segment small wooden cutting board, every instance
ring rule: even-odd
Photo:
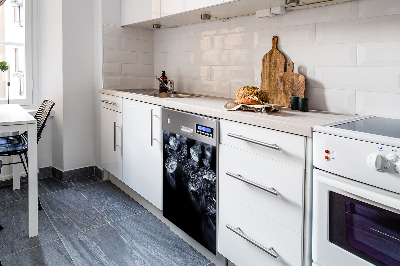
[[[262,62],[261,83],[261,89],[267,91],[269,98],[269,104],[275,104],[282,105],[282,97],[281,93],[282,87],[282,81],[281,79],[284,73],[285,63],[285,58],[283,54],[277,50],[277,45],[278,37],[273,35],[272,42],[272,49],[268,53],[264,55]],[[290,98],[289,103],[290,105]]]
[[[288,64],[287,62],[287,70],[284,74],[282,78],[283,86],[283,90],[287,98],[287,101],[289,105],[284,105],[288,107],[290,106],[290,96],[295,96],[303,98],[305,97],[305,76],[293,72],[294,67],[294,63],[293,62],[289,62]]]

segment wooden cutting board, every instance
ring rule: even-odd
[[[272,42],[272,49],[268,53],[264,55],[262,62],[261,83],[261,89],[266,91],[269,96],[269,104],[276,104],[286,106],[281,103],[286,102],[284,95],[282,95],[282,77],[284,73],[285,63],[285,59],[284,55],[277,50],[277,45],[278,37],[273,35]]]
[[[294,67],[294,63],[293,62],[289,62],[288,64],[287,62],[287,70],[284,74],[282,78],[283,86],[283,91],[287,98],[288,99],[286,99],[289,104],[284,106],[290,107],[290,96],[295,96],[299,97],[304,98],[305,94],[305,76],[293,72]]]

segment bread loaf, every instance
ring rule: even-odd
[[[235,102],[237,103],[253,105],[261,105],[268,102],[268,96],[266,92],[256,87],[252,86],[244,86],[238,90],[236,94],[236,98]]]

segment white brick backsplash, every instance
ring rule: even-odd
[[[294,62],[297,64],[308,66],[357,66],[357,44],[339,44],[337,45],[317,45],[309,46],[287,47],[282,47],[282,52],[287,55],[287,62]]]
[[[386,68],[378,67],[316,67],[315,72],[315,86],[318,88],[346,90],[368,91],[373,92],[385,92],[400,93],[400,88],[399,80],[400,74],[400,68],[396,68],[384,67]]]
[[[138,37],[138,33],[139,29],[134,28],[130,27],[123,27],[107,25],[103,25],[103,36],[117,37],[126,38],[132,38],[137,39]]]
[[[119,88],[121,84],[121,77],[119,76],[104,76],[103,81],[104,82],[103,87],[106,88]]]
[[[121,88],[140,88],[139,77],[123,76],[125,77],[121,77]]]
[[[121,68],[121,63],[104,63],[103,67],[104,75],[109,76],[120,76],[122,75]]]
[[[356,114],[356,92],[348,90],[335,90],[315,88],[310,88],[306,90],[305,96],[309,99],[309,110],[319,110],[333,112],[337,113]]]
[[[253,83],[254,75],[254,67],[252,66],[214,66],[212,67],[211,68],[211,80],[222,81],[236,82]]]
[[[205,36],[218,35],[227,34],[231,31],[227,28],[228,26],[229,25],[222,21],[210,21],[208,22],[202,23],[194,25],[193,26],[193,35],[196,36]]]
[[[310,25],[297,26],[289,27],[277,28],[273,29],[259,30],[255,31],[254,36],[254,47],[257,48],[263,47],[268,48],[268,52],[272,47],[272,40],[273,36],[278,36],[278,42],[277,47],[280,51],[284,47],[292,46],[313,45],[315,44],[316,35],[315,34],[315,23]]]
[[[151,41],[147,41],[132,39],[121,39],[121,49],[127,51],[146,52],[153,52],[153,42]]]
[[[192,79],[179,79],[174,83],[175,89],[175,91],[182,92],[193,93],[194,91],[193,87],[194,85],[194,80]]]
[[[372,0],[359,0],[359,13],[358,17],[361,18],[367,17],[384,16],[398,14],[400,14],[400,1],[398,0],[378,0],[380,1]]]
[[[377,41],[400,41],[400,15],[395,15],[391,16],[387,16],[361,19],[317,24],[316,31],[316,44],[322,44],[347,43],[379,42]]]
[[[146,89],[151,88],[155,87],[154,86],[154,78],[152,77],[139,77],[139,84],[140,88]]]
[[[166,53],[162,53],[158,52],[155,49],[154,56],[154,65],[166,65]]]
[[[166,64],[172,65],[171,64],[185,65],[189,65],[193,64],[194,58],[194,53],[192,52],[180,52],[178,53],[165,53],[166,59]]]
[[[309,24],[336,21],[340,21],[347,20],[356,19],[358,14],[358,1],[353,1],[351,2],[316,8],[306,9],[295,11],[289,11],[283,15],[282,22],[282,26],[289,26]]]
[[[179,68],[179,79],[184,79],[203,80],[210,80],[210,71],[211,71],[209,66],[196,66],[180,65]]]
[[[153,66],[154,60],[154,53],[150,52],[148,53],[139,53],[139,64],[144,65],[149,65]]]
[[[243,33],[236,33],[225,35],[223,35],[213,36],[213,45],[212,49],[220,50],[227,49],[252,49],[254,46],[254,33],[252,32],[245,32]]]
[[[125,76],[145,77],[153,77],[153,75],[154,69],[152,65],[144,65],[126,64],[122,64],[122,75]]]
[[[230,90],[230,83],[228,82],[209,81],[205,80],[194,80],[194,91],[199,94],[214,96],[221,97],[230,98],[231,93]]]
[[[194,64],[199,65],[230,65],[231,63],[231,54],[230,56],[231,51],[229,50],[212,50],[208,51],[203,51],[195,52],[194,57]]]
[[[398,105],[400,98],[400,0],[354,0],[350,2],[318,8],[290,11],[285,14],[269,18],[258,18],[254,15],[233,18],[226,21],[210,21],[193,25],[151,31],[127,27],[103,26],[104,50],[104,87],[138,88],[159,87],[158,82],[152,79],[153,75],[160,76],[163,69],[167,76],[175,81],[175,90],[231,98],[235,98],[236,90],[244,86],[261,86],[262,57],[272,48],[272,36],[278,35],[278,49],[286,56],[286,62],[294,62],[295,66],[294,72],[306,76],[306,94],[310,102],[310,109],[314,109],[352,114],[356,113],[398,116]],[[374,105],[378,100],[382,102],[387,101],[388,105]]]
[[[104,62],[107,63],[131,63],[135,64],[139,63],[139,56],[137,52],[126,51],[110,50],[104,50]]]
[[[373,43],[362,43],[357,45],[357,60],[358,66],[370,66],[393,67],[400,67],[400,42],[375,42]]]
[[[388,117],[396,118],[400,119],[399,105],[400,101],[400,94],[385,93],[367,92],[357,92],[356,99],[356,106],[357,106],[356,110],[357,114],[362,115],[374,115]]]
[[[121,48],[121,39],[120,37],[116,37],[104,36],[103,42],[103,46],[105,49],[114,50],[120,50]]]

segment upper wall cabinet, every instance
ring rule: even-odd
[[[221,0],[205,0],[201,1],[195,0],[161,0],[161,16],[167,16],[193,10],[216,5],[221,4],[225,1]]]
[[[131,24],[150,20],[160,18],[161,0],[121,0],[121,25],[123,26]]]
[[[147,29],[151,30],[155,22],[162,28],[167,28],[206,22],[200,18],[206,11],[210,16],[212,21],[254,14],[259,10],[267,9],[278,6],[285,7],[287,11],[291,11],[301,9],[317,7],[347,2],[353,0],[331,0],[327,1],[315,0],[301,0],[297,6],[286,6],[286,0],[192,0],[121,0],[121,25],[124,26],[128,25],[132,27]]]

